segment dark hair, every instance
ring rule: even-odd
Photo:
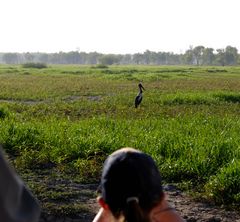
[[[103,199],[108,205],[111,211],[115,217],[119,217],[122,213],[125,217],[126,221],[130,222],[137,221],[148,221],[148,213],[161,199],[163,192],[160,173],[153,159],[148,155],[132,148],[123,148],[110,155],[105,161],[101,179],[100,190]]]

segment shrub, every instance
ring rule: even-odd
[[[92,66],[92,68],[104,69],[108,68],[108,66],[103,64],[99,64],[95,66]]]
[[[0,119],[3,119],[9,116],[9,111],[6,109],[2,107],[0,107]]]
[[[43,63],[26,63],[22,65],[24,69],[25,68],[37,68],[38,69],[47,68],[47,65]]]

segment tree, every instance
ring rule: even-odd
[[[167,63],[167,56],[165,52],[158,52],[157,55],[157,64],[166,65]]]
[[[39,61],[43,63],[48,63],[49,61],[49,55],[46,53],[41,53],[41,55],[39,57]]]
[[[25,60],[27,62],[33,62],[34,57],[35,56],[31,53],[28,52],[24,54]]]
[[[151,56],[152,52],[148,50],[146,50],[143,54],[143,58],[144,62],[143,60],[144,64],[148,64],[146,65],[150,64],[151,60]]]
[[[111,54],[106,54],[108,55],[104,55],[99,58],[99,63],[105,65],[110,65],[118,63],[120,60],[118,56]]]
[[[121,62],[121,64],[132,64],[132,55],[130,54],[124,54],[126,55],[122,55]]]
[[[67,64],[79,64],[80,62],[80,55],[78,51],[73,51],[66,53],[64,57],[64,60],[65,58]]]
[[[198,46],[194,48],[193,51],[193,57],[197,65],[203,64],[202,63],[202,57],[204,49],[204,46]]]
[[[227,46],[225,50],[225,57],[226,65],[236,65],[238,60],[238,52],[237,48],[231,46]]]
[[[214,57],[215,57],[213,51],[215,50],[212,48],[205,48],[203,51],[202,58],[204,66],[205,65],[213,65]]]
[[[143,55],[140,53],[135,53],[133,56],[133,62],[136,64],[141,64],[143,60]]]
[[[86,59],[86,63],[89,64],[97,64],[98,57],[101,55],[96,52],[91,52],[85,56],[88,57]]]
[[[183,59],[186,64],[191,65],[193,64],[193,59],[194,61],[193,54],[193,50],[191,46],[190,49],[186,51],[183,57],[185,57]]]
[[[38,63],[38,62],[48,64],[100,64],[106,65],[119,64],[144,64],[148,65],[152,64],[157,65],[182,65],[180,64],[189,65],[235,65],[240,64],[240,57],[237,48],[228,45],[225,49],[217,49],[216,51],[212,48],[206,48],[202,45],[194,47],[192,46],[187,50],[183,53],[177,54],[170,52],[156,52],[147,50],[142,53],[128,54],[105,54],[94,52],[87,53],[85,52],[80,52],[80,50],[67,52],[49,53],[35,53],[31,52],[23,53],[0,53],[0,63],[14,64],[31,63],[33,62]]]
[[[8,64],[18,64],[19,62],[18,58],[18,54],[16,53],[5,53],[3,56],[3,61]]]
[[[220,65],[225,66],[226,63],[225,58],[225,50],[223,49],[217,49],[216,52],[217,50],[217,55],[216,60]]]

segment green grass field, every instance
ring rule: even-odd
[[[240,198],[240,73],[240,67],[227,67],[127,66],[111,66],[106,68],[85,66],[50,66],[45,69],[35,69],[12,66],[0,65],[0,141],[19,172],[49,169],[55,168],[74,177],[78,176],[81,182],[98,181],[104,159],[113,151],[119,148],[128,146],[137,148],[153,156],[161,171],[164,181],[176,183],[189,190],[199,193],[202,197],[220,204],[234,204],[239,206]],[[139,109],[134,109],[134,99],[138,92],[137,84],[141,81],[145,88],[143,101]]]

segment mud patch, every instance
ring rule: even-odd
[[[87,99],[91,101],[100,101],[102,97],[100,96],[88,96]]]
[[[98,184],[97,183],[83,184],[72,179],[66,178],[60,174],[55,173],[49,172],[41,174],[41,172],[29,176],[29,174],[23,175],[23,178],[27,183],[41,204],[42,210],[40,222],[74,222],[78,221],[91,222],[93,219],[99,208],[96,200],[97,194],[96,192]],[[240,212],[227,210],[222,207],[218,207],[209,203],[196,201],[190,196],[176,187],[177,186],[169,184],[163,186],[169,202],[187,222],[240,222]]]

